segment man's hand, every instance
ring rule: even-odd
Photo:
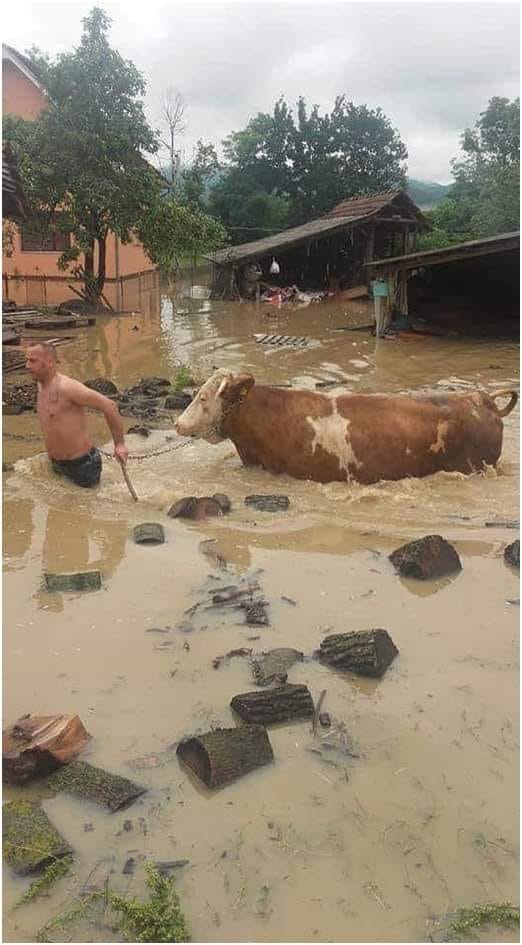
[[[123,465],[127,464],[128,456],[128,450],[124,443],[116,444],[114,448],[114,454],[116,459]]]

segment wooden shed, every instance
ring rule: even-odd
[[[366,264],[376,259],[415,251],[417,234],[430,227],[421,211],[404,191],[396,190],[368,196],[351,198],[343,201],[321,218],[262,239],[217,251],[211,258],[214,264],[212,298],[231,298],[252,297],[256,291],[256,278],[249,278],[253,266],[259,281],[274,282],[269,270],[274,257],[280,268],[278,279],[280,285],[296,285],[301,289],[345,289],[368,283],[369,276]]]

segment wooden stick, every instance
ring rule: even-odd
[[[124,479],[130,493],[134,501],[138,502],[138,497],[130,480],[125,464],[118,460],[120,463]]]
[[[315,735],[317,728],[318,721],[321,710],[322,704],[326,695],[327,690],[326,689],[321,692],[315,711],[313,721],[313,734]]]

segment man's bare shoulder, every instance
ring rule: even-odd
[[[62,373],[57,373],[57,379],[59,383],[60,392],[73,399],[86,393],[89,389],[83,383]]]

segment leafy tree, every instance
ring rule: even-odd
[[[170,278],[179,270],[182,261],[187,260],[195,261],[204,254],[216,249],[225,242],[226,232],[218,221],[198,210],[181,205],[173,196],[159,200],[144,216],[139,227],[139,236],[151,258]]]
[[[47,92],[48,106],[35,122],[7,119],[3,134],[10,139],[19,158],[20,173],[34,208],[45,219],[72,233],[74,239],[71,248],[61,256],[60,266],[65,269],[75,261],[73,273],[83,279],[85,297],[96,302],[102,295],[105,281],[107,236],[111,230],[125,242],[130,241],[146,210],[156,203],[161,187],[159,175],[142,157],[143,153],[154,153],[158,147],[157,137],[146,121],[143,109],[144,80],[133,64],[110,47],[107,37],[111,21],[101,9],[95,7],[83,21],[83,31],[79,47],[51,62],[35,50],[32,58],[39,69]]]
[[[198,140],[193,159],[191,164],[183,169],[181,176],[180,198],[181,202],[201,210],[208,210],[208,193],[209,187],[219,170],[218,156],[214,145]]]
[[[461,138],[462,157],[452,162],[452,170],[455,181],[448,198],[442,201],[429,215],[434,229],[421,239],[422,248],[438,248],[457,242],[485,237],[519,229],[520,179],[520,103],[518,98],[512,101],[497,96],[490,100],[485,111],[481,113],[473,129],[466,129]]]
[[[407,151],[398,134],[381,110],[356,105],[341,95],[336,98],[332,112],[322,115],[315,104],[310,111],[303,97],[298,100],[296,116],[283,98],[276,102],[272,114],[260,113],[249,121],[246,128],[229,136],[224,142],[228,184],[223,180],[216,186],[215,205],[221,208],[221,219],[238,221],[241,214],[239,203],[244,201],[246,184],[249,194],[265,195],[265,207],[270,206],[270,220],[280,219],[283,225],[297,225],[329,210],[337,203],[349,197],[404,186]],[[283,205],[273,202],[282,199],[287,213],[282,213]]]

